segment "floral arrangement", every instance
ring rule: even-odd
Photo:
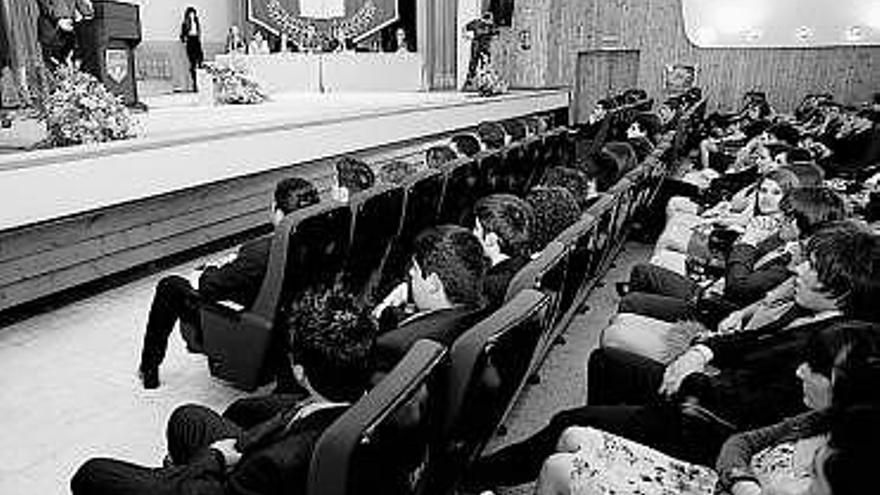
[[[43,145],[49,147],[56,147],[90,143],[96,143],[127,139],[135,136],[134,128],[136,123],[130,112],[123,104],[121,98],[109,92],[104,85],[91,75],[67,66],[63,66],[48,75],[44,92],[36,99],[38,115],[45,123],[48,135]]]
[[[261,103],[269,98],[256,80],[248,74],[246,70],[233,64],[229,66],[223,66],[209,63],[204,65],[213,78],[215,89],[215,100],[222,104],[254,104]]]
[[[474,86],[479,95],[486,97],[507,93],[509,88],[507,82],[503,80],[496,70],[483,58],[478,66],[474,75]]]

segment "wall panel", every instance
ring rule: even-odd
[[[831,91],[841,102],[852,103],[867,100],[877,88],[876,84],[880,79],[880,46],[830,47],[826,48],[702,49],[691,44],[685,35],[680,0],[518,0],[512,30],[540,31],[547,19],[547,37],[534,36],[532,50],[520,51],[505,68],[510,81],[528,80],[530,86],[574,85],[577,53],[582,50],[610,47],[641,50],[641,61],[639,71],[639,84],[653,94],[661,92],[665,66],[672,63],[696,64],[699,70],[698,83],[711,92],[710,105],[716,108],[732,108],[738,106],[742,94],[749,89],[767,90],[773,104],[780,110],[790,110],[806,92]],[[516,39],[505,38],[500,41],[510,43]]]

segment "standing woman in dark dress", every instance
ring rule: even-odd
[[[186,43],[186,51],[190,66],[190,74],[192,82],[192,87],[194,92],[198,90],[196,79],[196,69],[200,67],[204,60],[204,55],[200,39],[201,33],[200,22],[195,8],[190,5],[185,11],[180,34],[181,42]]]

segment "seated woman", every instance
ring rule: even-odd
[[[737,434],[729,438],[721,449],[714,472],[704,467],[683,462],[627,439],[589,427],[572,427],[563,432],[557,446],[558,454],[551,455],[545,462],[538,481],[537,494],[604,493],[600,488],[619,488],[620,494],[638,487],[644,494],[666,489],[685,494],[714,493],[716,478],[723,493],[740,494],[783,493],[805,493],[809,485],[818,483],[812,462],[828,444],[828,436],[835,422],[852,416],[846,412],[859,408],[880,406],[880,326],[862,321],[841,324],[814,335],[806,346],[805,359],[795,373],[802,383],[804,404],[810,411],[773,425]],[[840,439],[844,446],[850,442]]]
[[[603,343],[616,347],[631,348],[628,344],[637,341],[640,348],[652,342],[657,345],[674,322],[684,319],[697,319],[711,328],[730,312],[761,299],[767,292],[790,277],[789,266],[800,242],[804,242],[819,228],[828,222],[842,220],[846,213],[843,197],[828,188],[797,188],[785,195],[779,203],[784,219],[777,230],[775,222],[753,221],[746,227],[746,231],[734,244],[728,257],[724,276],[705,288],[690,278],[649,263],[636,264],[632,269],[629,282],[617,286],[622,297],[616,319],[603,333]],[[663,361],[659,353],[652,353],[649,357]],[[647,318],[634,318],[630,315],[639,315]]]
[[[705,257],[709,254],[707,242],[714,228],[720,228],[743,232],[746,225],[754,219],[761,218],[763,222],[778,222],[781,218],[779,202],[784,194],[799,186],[798,178],[792,171],[782,168],[767,172],[757,183],[754,191],[744,191],[745,194],[736,196],[728,203],[721,203],[701,214],[697,214],[681,212],[673,215],[657,242],[650,262],[680,274],[686,274],[685,262],[689,253]]]

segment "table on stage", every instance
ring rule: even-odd
[[[262,55],[218,54],[215,59],[220,66],[234,65],[245,69],[260,82],[268,93],[295,92],[359,92],[370,91],[403,92],[423,90],[422,57],[416,53],[341,52],[312,54],[306,53],[277,53]]]

